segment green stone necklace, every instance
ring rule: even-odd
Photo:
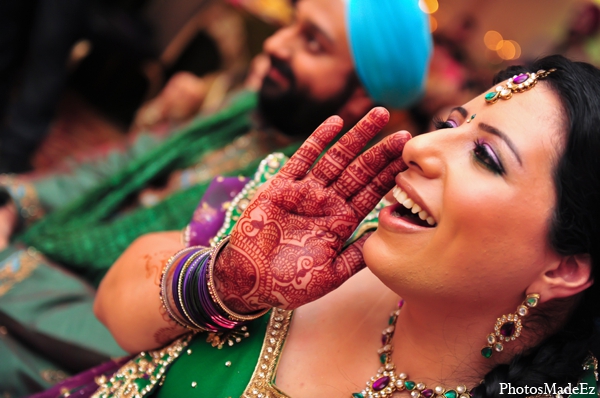
[[[460,385],[454,389],[446,389],[439,385],[432,389],[427,387],[424,383],[418,383],[408,379],[408,375],[404,373],[397,374],[395,366],[392,361],[392,350],[393,352],[392,340],[397,320],[404,302],[402,299],[398,304],[398,309],[392,312],[389,319],[388,326],[383,330],[382,337],[382,342],[383,346],[378,351],[382,365],[379,369],[377,374],[370,379],[366,384],[366,388],[360,392],[352,393],[352,398],[390,398],[395,391],[409,391],[412,398],[471,398],[470,392],[465,385]]]

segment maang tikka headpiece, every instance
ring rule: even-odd
[[[485,95],[485,101],[489,104],[494,104],[501,98],[505,100],[510,99],[515,92],[520,93],[528,90],[532,88],[537,84],[538,80],[557,70],[553,68],[547,71],[545,70],[539,70],[535,73],[522,73],[511,78],[503,85],[496,86],[495,91],[490,92]]]

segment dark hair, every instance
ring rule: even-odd
[[[594,280],[599,281],[598,272],[600,257],[600,70],[589,64],[571,61],[561,56],[556,55],[539,59],[528,66],[513,66],[499,73],[494,80],[494,85],[520,73],[557,68],[543,80],[558,96],[562,103],[562,114],[566,130],[563,151],[556,163],[554,173],[556,193],[556,205],[551,223],[549,241],[556,252],[563,255],[590,254]],[[564,386],[569,383],[577,383],[582,374],[582,364],[590,352],[599,357],[599,334],[594,321],[598,316],[600,287],[596,284],[584,292],[561,329],[556,333],[548,337],[537,346],[517,356],[508,364],[497,366],[485,376],[484,383],[473,390],[473,397],[496,397],[500,395],[500,383],[510,383],[514,387],[543,387],[544,383],[554,383],[558,386]],[[545,307],[554,307],[538,315],[547,324],[556,323],[549,318],[556,313],[556,308],[565,306],[559,300],[554,300]]]

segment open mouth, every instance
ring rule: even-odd
[[[411,199],[408,196],[400,187],[396,186],[393,190],[393,196],[398,203],[393,206],[391,215],[402,219],[410,223],[423,227],[431,228],[436,226],[435,220],[423,209]]]

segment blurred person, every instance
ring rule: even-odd
[[[46,340],[40,339],[33,350],[21,335],[50,337],[62,347],[62,351],[87,352],[89,358],[112,355],[113,340],[107,338],[107,329],[96,325],[92,312],[93,290],[84,291],[98,282],[113,262],[132,241],[142,234],[154,231],[183,228],[212,177],[222,174],[235,175],[252,173],[261,158],[277,149],[289,154],[329,114],[338,113],[348,124],[355,123],[374,103],[396,108],[406,107],[420,97],[424,83],[431,46],[427,16],[410,0],[374,4],[366,0],[302,0],[297,2],[296,17],[291,25],[281,29],[263,44],[270,63],[259,94],[244,92],[231,100],[231,105],[216,114],[196,119],[161,144],[138,145],[125,154],[113,154],[104,161],[80,167],[71,175],[56,175],[30,182],[14,176],[1,177],[20,219],[10,221],[24,230],[2,253],[4,260],[0,266],[0,309],[7,336],[0,345],[0,375],[0,390],[16,394],[34,391],[53,383],[42,375],[72,372],[77,368],[64,355],[57,358],[51,350],[44,350]],[[144,189],[156,182],[171,182],[172,191],[141,207]],[[53,314],[52,322],[44,323],[41,331],[37,325],[49,313]],[[67,274],[65,268],[78,275]]]
[[[23,0],[0,2],[0,173],[23,173],[31,170],[31,157],[46,135],[67,80],[68,71],[67,64],[74,44],[83,37],[108,41],[111,46],[120,47],[114,43],[131,47],[128,52],[130,56],[148,56],[154,51],[146,38],[147,34],[138,32],[141,28],[132,24],[133,20],[120,12],[114,0]]]

